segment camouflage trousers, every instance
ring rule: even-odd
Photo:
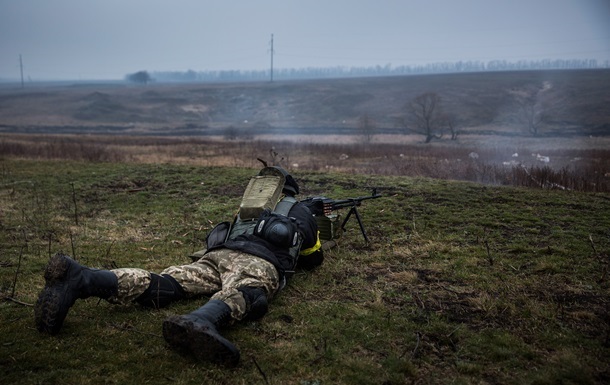
[[[278,271],[270,262],[243,252],[226,249],[217,249],[209,252],[196,261],[190,264],[169,267],[161,272],[174,278],[182,287],[188,297],[208,295],[212,299],[223,300],[231,309],[232,319],[241,320],[246,314],[246,303],[242,294],[238,289],[242,287],[251,287],[262,288],[270,300],[279,288],[280,283]],[[148,288],[151,280],[150,272],[142,269],[132,268],[122,268],[111,270],[118,277],[118,294],[110,299],[111,303],[124,304],[132,302]]]

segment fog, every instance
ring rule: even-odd
[[[96,79],[122,79],[127,74],[141,70],[156,71],[264,70],[270,68],[272,59],[275,68],[348,67],[423,65],[428,63],[466,61],[570,59],[595,59],[602,63],[610,59],[610,2],[606,0],[413,0],[306,1],[264,0],[238,2],[198,0],[165,1],[159,0],[53,0],[0,0],[0,80],[19,80],[22,69],[25,81]]]

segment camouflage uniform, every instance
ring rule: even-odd
[[[241,320],[246,313],[246,303],[242,295],[237,289],[241,287],[257,287],[263,289],[270,300],[280,286],[279,274],[273,264],[261,258],[239,251],[224,248],[211,251],[193,263],[179,266],[171,266],[162,271],[162,275],[169,275],[178,282],[189,297],[195,296],[210,295],[212,300],[216,299],[224,302],[231,308],[231,317],[236,320]],[[118,278],[118,294],[108,300],[121,305],[130,303],[140,296],[149,286],[151,279],[150,272],[142,269],[132,268],[123,268],[111,270]]]

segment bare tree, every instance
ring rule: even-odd
[[[376,123],[367,113],[359,118],[359,130],[361,134],[364,144],[367,145],[371,143],[376,127]]]
[[[449,128],[451,135],[451,140],[457,140],[457,137],[460,133],[457,127],[458,123],[458,121],[455,115],[453,114],[442,114],[442,117],[441,117],[443,124]]]
[[[521,122],[525,125],[527,130],[534,136],[538,136],[540,126],[543,121],[543,114],[539,104],[535,95],[530,95],[529,97],[522,98],[517,101],[519,106],[519,118]]]
[[[545,83],[540,87],[529,87],[517,90],[512,92],[514,96],[517,107],[517,111],[516,116],[518,121],[525,127],[528,132],[534,136],[538,136],[541,127],[546,117],[543,105],[543,97],[545,92],[550,88],[549,84]]]
[[[432,92],[428,92],[415,97],[407,106],[408,117],[407,121],[411,124],[410,131],[426,136],[425,142],[428,143],[434,139],[441,139],[442,133],[438,134],[443,121],[440,103],[442,98],[437,94]]]
[[[224,139],[231,140],[235,140],[237,139],[239,135],[239,131],[238,130],[235,126],[231,125],[228,126],[223,129]]]

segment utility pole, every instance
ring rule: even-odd
[[[273,82],[273,58],[274,52],[273,43],[273,34],[271,34],[271,38],[270,45],[271,46],[270,53],[271,60],[270,75],[270,82]]]
[[[24,88],[23,70],[23,68],[22,57],[20,53],[19,57],[20,61],[21,83],[21,88]]]

